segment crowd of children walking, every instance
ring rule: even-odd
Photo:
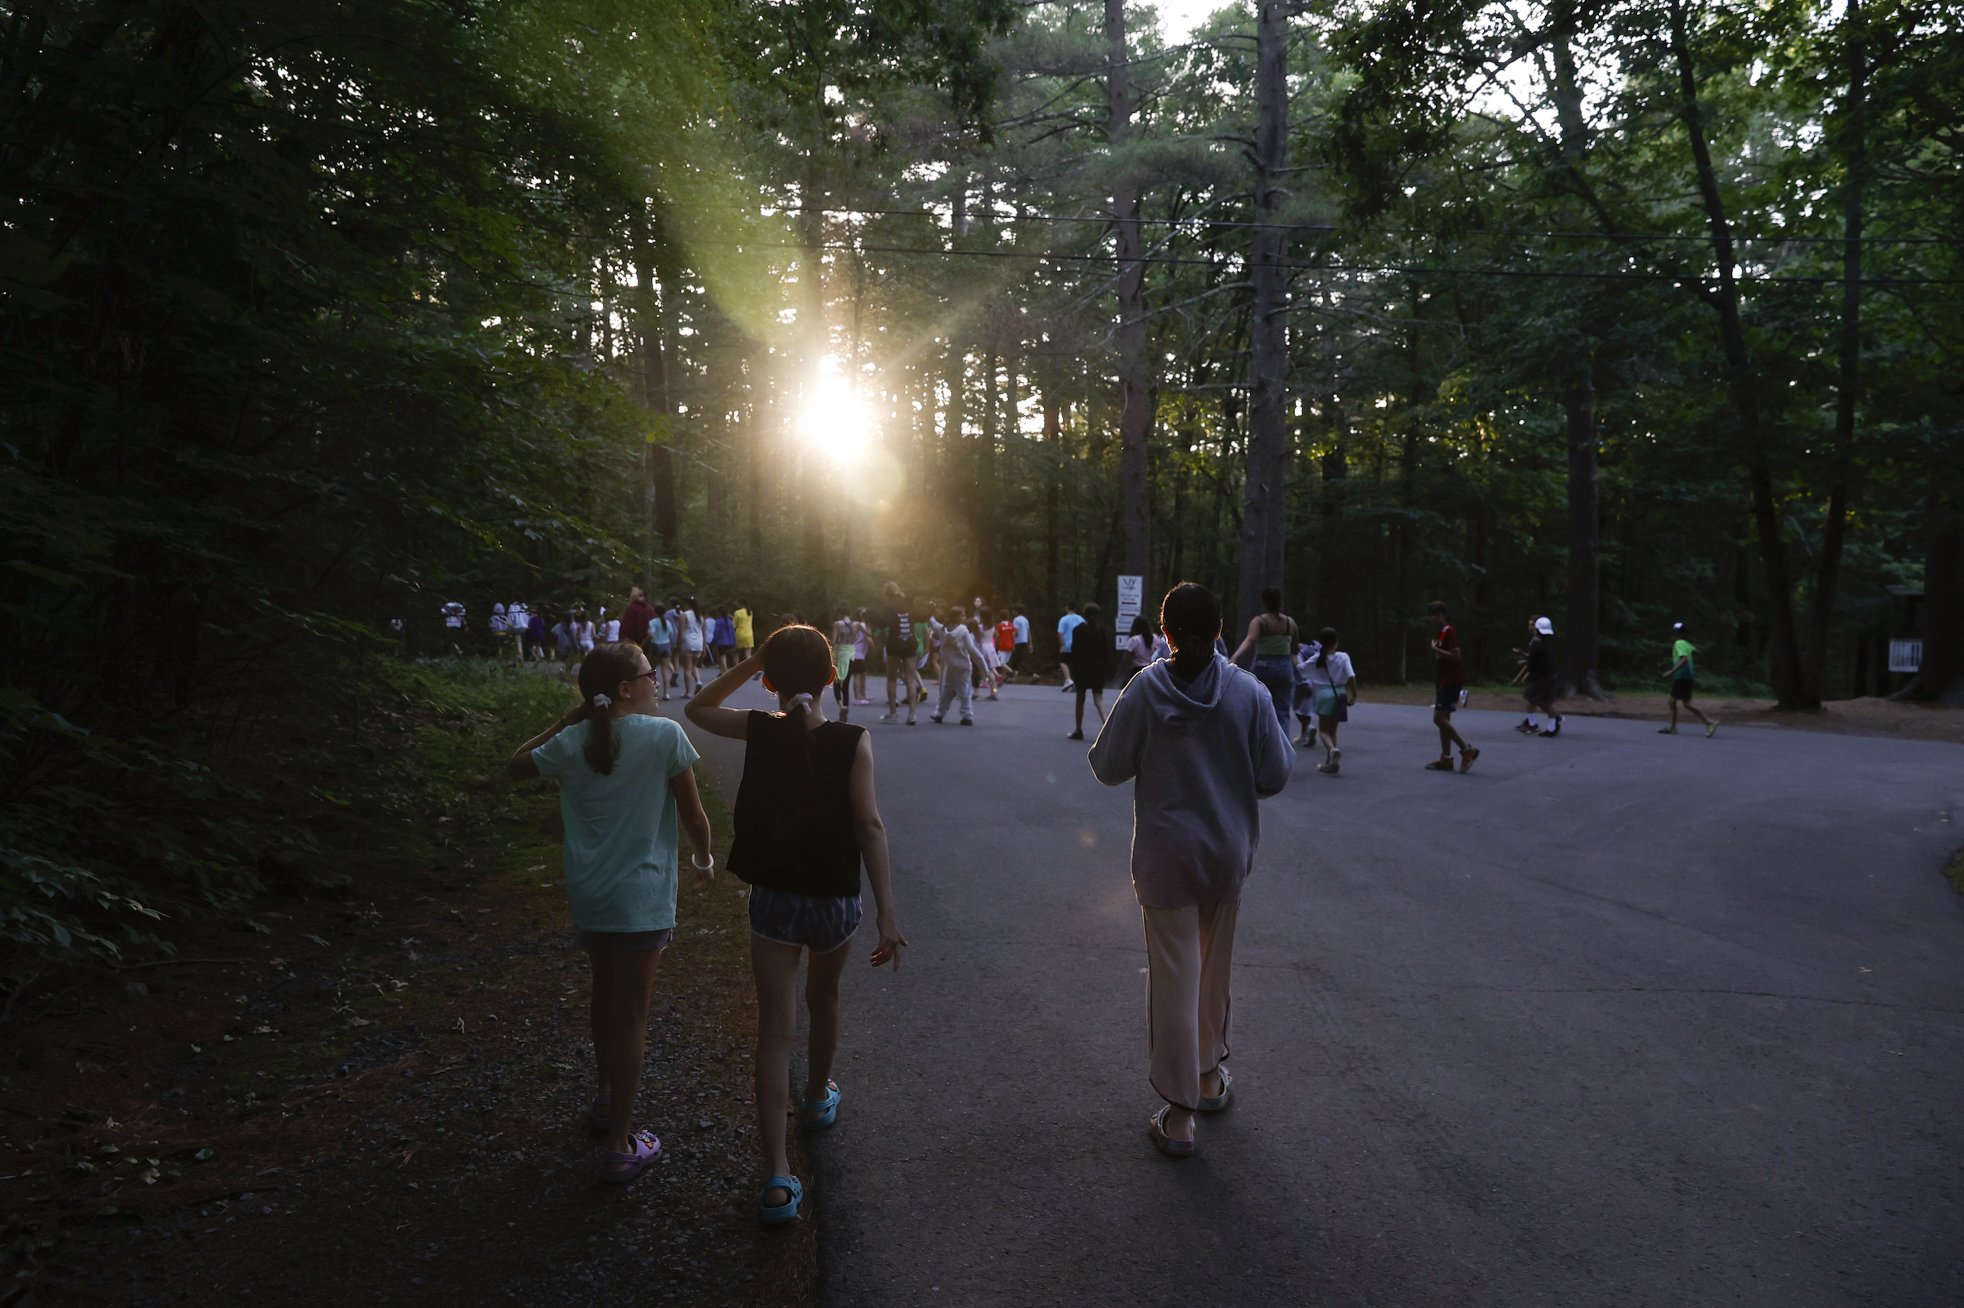
[[[643,1174],[662,1152],[659,1137],[634,1125],[654,977],[675,929],[681,839],[699,881],[714,878],[711,832],[692,769],[700,756],[679,723],[658,715],[661,701],[678,695],[694,728],[744,743],[727,867],[748,885],[752,969],[758,1008],[754,1098],[763,1177],[757,1211],[767,1225],[796,1219],[806,1194],[788,1159],[787,1119],[812,1132],[834,1124],[845,1094],[831,1075],[840,1033],[839,981],[862,916],[862,871],[877,913],[871,963],[899,967],[907,941],[897,925],[886,831],[875,794],[872,734],[849,721],[853,706],[868,706],[868,663],[884,661],[887,721],[914,725],[930,678],[939,688],[930,722],[973,725],[977,693],[994,700],[1005,681],[1028,670],[1031,626],[1022,606],[916,604],[893,582],[878,607],[841,607],[824,630],[787,614],[759,648],[748,603],[708,612],[684,595],[657,606],[637,587],[618,618],[591,618],[577,605],[546,636],[577,678],[579,703],[512,754],[505,776],[557,780],[563,821],[563,869],[577,941],[589,958],[595,1087],[583,1110],[601,1141],[601,1176],[624,1184]],[[1134,784],[1133,886],[1143,917],[1148,963],[1148,1081],[1164,1104],[1146,1123],[1154,1147],[1175,1158],[1196,1152],[1196,1118],[1227,1107],[1231,959],[1240,898],[1259,841],[1258,801],[1285,788],[1299,747],[1322,746],[1321,774],[1341,772],[1340,730],[1357,698],[1357,671],[1332,627],[1308,638],[1271,588],[1236,648],[1227,650],[1218,600],[1203,587],[1185,582],[1166,593],[1155,622],[1136,620],[1122,644],[1103,627],[1097,605],[1068,609],[1058,628],[1066,691],[1076,692],[1072,739],[1081,740],[1087,696],[1102,728],[1088,754],[1091,771],[1106,785]],[[1439,756],[1427,769],[1467,772],[1481,754],[1451,723],[1465,699],[1464,655],[1444,603],[1431,604]],[[1556,737],[1550,618],[1534,616],[1521,657],[1526,731]],[[1694,650],[1681,622],[1674,630],[1670,727],[1681,709],[1717,730],[1692,703]],[[790,1079],[800,973],[809,1029],[803,1088],[793,1104]],[[524,659],[544,618],[517,604],[504,612]],[[726,701],[755,678],[775,702],[774,711],[731,709]],[[1108,717],[1101,695],[1115,663],[1120,692]],[[822,709],[829,685],[838,718]]]

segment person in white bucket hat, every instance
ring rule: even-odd
[[[1528,645],[1523,652],[1525,677],[1524,694],[1527,715],[1517,730],[1524,734],[1552,737],[1559,735],[1563,719],[1553,708],[1557,687],[1553,622],[1546,615],[1530,618]],[[1537,712],[1546,712],[1549,724],[1543,728],[1537,721]]]

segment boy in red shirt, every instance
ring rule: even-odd
[[[995,672],[995,684],[991,690],[991,697],[995,697],[995,691],[1009,680],[1012,655],[1015,648],[1015,629],[1007,610],[996,610],[998,620],[994,628],[994,642],[998,657]]]
[[[1464,663],[1459,643],[1444,602],[1432,601],[1426,610],[1438,629],[1430,648],[1435,657],[1435,700],[1433,721],[1438,730],[1441,746],[1441,757],[1425,766],[1427,770],[1450,772],[1454,770],[1451,748],[1456,744],[1461,751],[1458,770],[1463,773],[1469,770],[1481,752],[1464,740],[1451,723],[1451,714],[1458,705],[1465,681]]]

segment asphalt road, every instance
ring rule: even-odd
[[[1319,776],[1306,753],[1285,793],[1263,804],[1263,846],[1245,894],[1236,947],[1232,1107],[1203,1121],[1197,1158],[1165,1160],[1148,1144],[1142,925],[1126,874],[1131,792],[1095,783],[1058,690],[1030,686],[978,706],[977,727],[873,725],[881,805],[892,834],[900,924],[912,943],[902,972],[847,971],[839,1126],[816,1140],[809,1213],[820,1225],[827,1305],[1282,1304],[1403,1305],[1955,1305],[1964,1301],[1964,908],[1939,871],[1964,840],[1964,748],[1758,728],[1664,737],[1649,723],[1575,719],[1558,740],[1518,737],[1509,712],[1463,711],[1459,722],[1484,755],[1469,775],[1423,772],[1435,744],[1427,709],[1361,704],[1346,727],[1343,775]],[[733,795],[739,756],[700,739]]]

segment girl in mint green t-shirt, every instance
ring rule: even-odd
[[[560,781],[564,872],[572,914],[592,969],[591,1009],[599,1085],[590,1113],[594,1127],[607,1136],[602,1171],[607,1180],[631,1182],[659,1155],[661,1141],[650,1131],[629,1130],[643,1062],[652,981],[675,924],[679,829],[686,829],[700,880],[713,876],[710,829],[691,768],[699,756],[677,723],[657,717],[659,675],[636,644],[614,642],[593,650],[579,669],[581,704],[517,750],[504,772],[509,780],[552,777]]]

